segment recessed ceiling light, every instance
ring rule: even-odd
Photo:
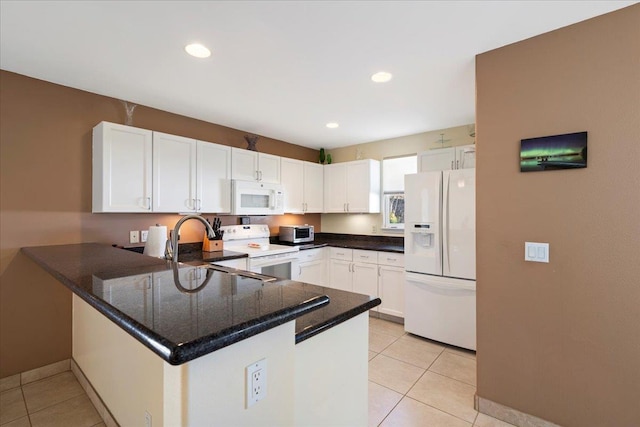
[[[339,124],[335,122],[330,122],[326,124],[326,127],[328,128],[335,129],[333,128],[338,128],[339,126]]]
[[[190,44],[185,47],[185,51],[189,54],[195,57],[200,58],[206,58],[210,56],[211,54],[210,50],[204,46],[200,44],[194,43],[195,44]]]
[[[392,74],[387,72],[382,71],[376,73],[371,76],[371,80],[377,83],[382,83],[390,81],[392,78]]]

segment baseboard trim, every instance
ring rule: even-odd
[[[106,427],[120,427],[113,416],[82,371],[75,361],[71,359],[70,363],[72,371],[92,403],[105,423]]]
[[[478,396],[476,394],[474,405],[476,410],[479,412],[509,423],[519,427],[562,427],[559,425],[506,406]]]

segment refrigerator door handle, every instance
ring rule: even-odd
[[[448,275],[451,271],[449,251],[450,243],[449,229],[450,217],[450,183],[451,177],[449,173],[447,173],[447,178],[445,182],[445,186],[444,195],[445,199],[443,204],[444,206],[442,234],[443,238],[443,251],[444,263],[446,263],[446,271],[443,271],[443,275]]]

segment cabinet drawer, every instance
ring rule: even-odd
[[[299,262],[309,262],[319,260],[324,260],[324,248],[316,248],[314,249],[303,250],[299,251]]]
[[[378,264],[383,265],[396,266],[400,267],[404,267],[404,254],[399,253],[385,252],[378,252]]]
[[[377,253],[374,251],[363,250],[359,250],[353,249],[353,261],[355,262],[370,263],[377,264],[378,260],[377,257]]]
[[[342,248],[331,247],[329,248],[330,252],[330,258],[335,259],[339,259],[343,260],[352,261],[353,259],[353,251],[352,249]]]

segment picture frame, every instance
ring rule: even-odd
[[[545,171],[567,169],[578,169],[587,167],[587,131],[580,132],[524,139],[521,140],[520,155],[520,172],[526,172]]]

